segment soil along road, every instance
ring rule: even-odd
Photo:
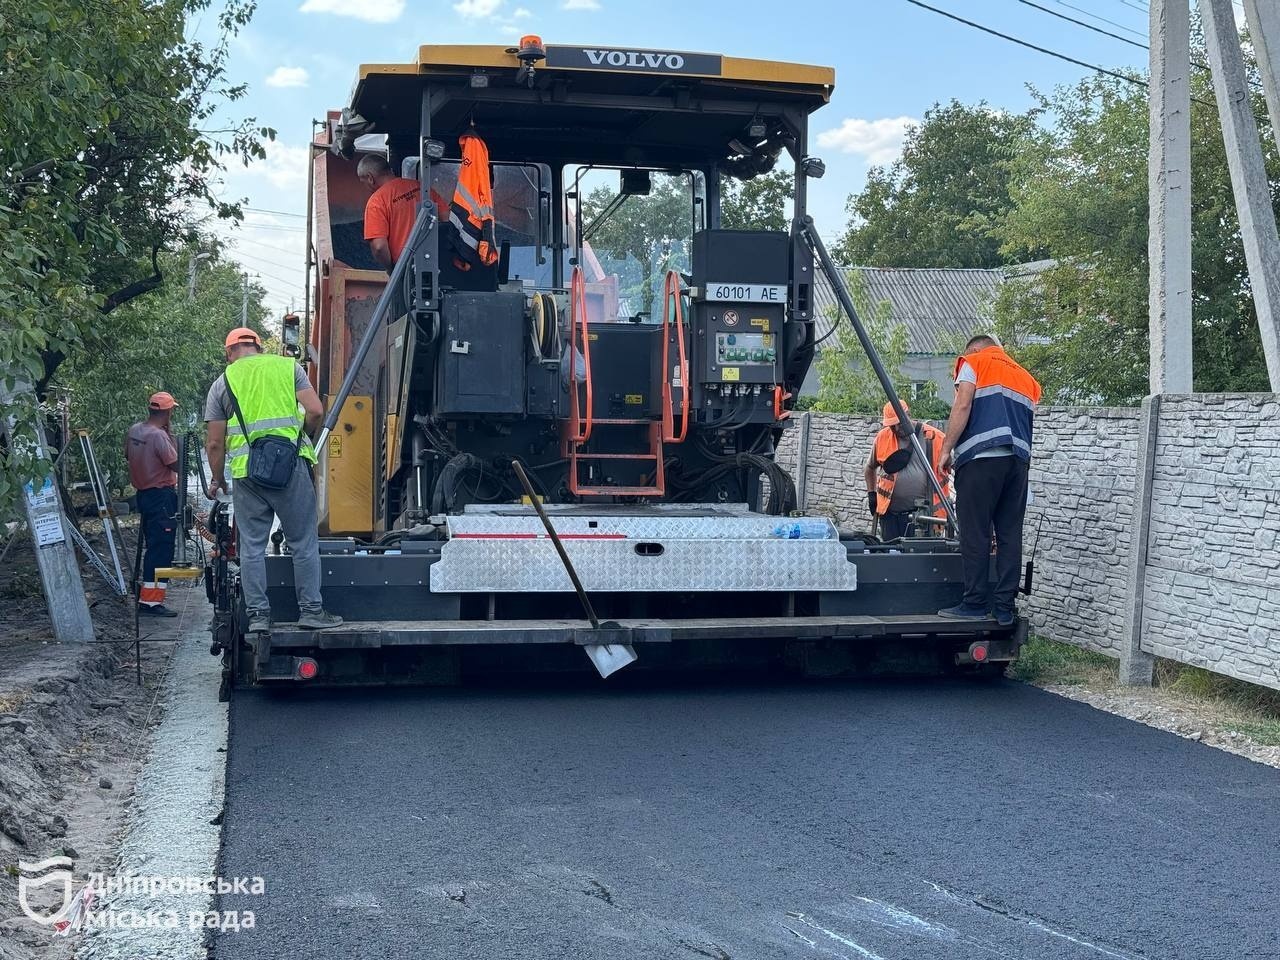
[[[256,927],[217,938],[218,960],[355,956],[470,958],[838,957],[873,960],[1053,957],[1068,960],[1273,958],[1280,900],[1280,772],[1020,684],[663,685],[617,687],[592,682],[558,687],[310,694],[293,699],[241,692],[233,702],[222,875],[264,875],[264,896],[223,898],[222,909],[256,910]]]

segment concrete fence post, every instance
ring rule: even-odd
[[[796,509],[801,513],[807,513],[808,472],[809,448],[812,414],[806,411],[799,419],[799,431],[797,439],[797,459],[795,475],[795,480],[797,503]]]
[[[1159,430],[1159,414],[1161,397],[1157,394],[1148,397],[1143,401],[1138,433],[1133,520],[1128,565],[1125,630],[1121,639],[1119,677],[1121,685],[1151,686],[1154,658],[1143,650],[1146,566],[1151,528],[1150,516],[1155,463]]]

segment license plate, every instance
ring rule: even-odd
[[[705,285],[705,299],[709,301],[748,303],[773,303],[782,304],[786,302],[787,287],[783,285],[773,285],[715,282],[710,282]]]

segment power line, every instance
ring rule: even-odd
[[[288,212],[246,206],[241,208],[243,210],[256,213],[290,217],[302,219],[306,219],[306,215]]]
[[[1001,32],[924,3],[920,0],[905,0],[907,2],[978,30],[1035,51],[1092,71],[1143,87],[1149,87],[1145,81],[1078,59]]]
[[[1090,24],[1083,21],[1040,5],[1032,0],[1018,0],[1018,2],[1041,11],[1049,15],[1080,26],[1092,31],[1145,50],[1149,50],[1148,46],[1139,42]]]
[[[1070,9],[1087,16],[1099,22],[1105,23],[1109,25],[1141,37],[1145,37],[1149,34],[1144,31],[1139,31],[1120,23],[1101,16],[1083,8],[1074,5],[1063,0],[1053,0],[1054,3],[1065,8]]]
[[[249,223],[242,223],[239,225],[243,228],[259,230],[279,231],[299,233],[305,233],[305,227],[299,227],[271,224]]]
[[[254,267],[250,264],[243,264],[241,265],[255,270],[263,276],[284,284],[290,288],[296,288],[300,286],[299,281],[295,279],[293,280],[286,279]]]
[[[287,263],[271,259],[255,252],[247,252],[239,250],[235,246],[230,246],[229,249],[247,256],[252,256],[262,261],[281,268],[291,270],[296,269],[301,271],[305,271],[305,266],[300,263]],[[266,249],[275,249],[263,244],[256,244]],[[239,242],[245,242],[245,238],[239,238]]]
[[[1002,39],[1064,61],[1149,90],[1149,83],[1142,79],[1117,72],[1026,41],[963,18],[951,13],[931,6],[919,0],[905,0],[909,3]],[[1191,101],[1207,107],[1213,108],[1215,104],[1192,96]]]
[[[1039,5],[1031,0],[1017,0],[1019,2],[1043,11],[1050,15],[1079,25],[1086,28],[1121,41],[1148,52],[1151,50],[1149,46],[1101,29],[1079,20],[1064,15]],[[1192,59],[1190,65],[1210,75],[1212,70],[1209,65]]]

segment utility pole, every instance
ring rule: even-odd
[[[1190,25],[1189,0],[1150,0],[1150,35],[1149,262],[1150,393],[1190,393],[1193,388],[1192,366],[1191,151],[1189,70],[1190,66]]]
[[[1261,78],[1271,120],[1273,133],[1280,148],[1280,6],[1272,0],[1244,0],[1245,15]]]
[[[246,272],[243,276],[242,299],[240,324],[242,327],[247,326],[248,314],[249,290],[249,278]]]
[[[1261,143],[1231,0],[1199,0],[1201,14],[1240,227],[1271,389],[1280,393],[1280,275],[1280,238],[1273,209]],[[1270,10],[1260,21],[1266,27],[1274,18]],[[1257,8],[1275,0],[1264,0],[1264,4],[1250,3]]]
[[[211,257],[211,253],[201,253],[197,252],[193,249],[189,259],[188,277],[187,298],[190,301],[195,299],[195,294],[196,276],[199,263]]]
[[[67,531],[68,525],[53,476],[54,469],[49,457],[42,415],[30,384],[20,380],[12,394],[0,387],[0,400],[8,401],[20,395],[30,394],[34,413],[32,420],[35,451],[43,465],[42,478],[24,487],[23,508],[32,538],[55,639],[66,643],[91,642],[95,637],[78,561]],[[19,449],[24,439],[18,433],[17,416],[10,416],[0,423],[4,426],[10,449]]]

